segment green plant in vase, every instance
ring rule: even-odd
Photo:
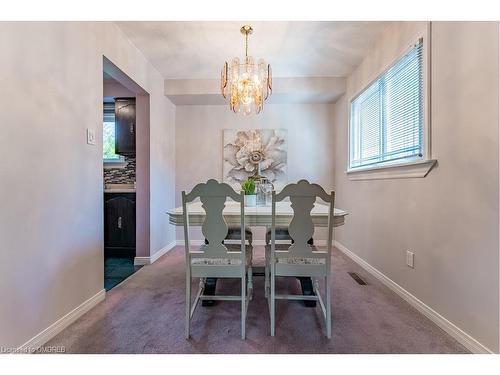
[[[255,182],[253,178],[247,178],[241,185],[243,192],[244,190],[245,198],[245,205],[248,206],[255,206],[256,204],[256,200],[255,189],[256,187]]]

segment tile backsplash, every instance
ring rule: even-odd
[[[104,184],[133,184],[136,180],[136,161],[135,157],[129,157],[125,156],[125,162],[128,164],[123,168],[118,168],[104,169]]]

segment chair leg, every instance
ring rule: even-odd
[[[247,291],[250,302],[251,301],[253,297],[253,270],[251,266],[248,269],[248,289]]]
[[[244,340],[246,337],[246,287],[247,289],[245,272],[244,270],[243,275],[241,281],[241,338]]]
[[[326,320],[326,330],[327,338],[330,339],[332,330],[331,325],[331,294],[330,275],[326,275],[328,276],[325,278],[326,288]]]
[[[191,276],[188,268],[186,272],[186,303],[185,320],[185,338],[189,340],[190,334],[190,321],[191,299]]]
[[[270,296],[270,304],[271,302],[270,308],[271,332],[271,336],[275,336],[275,279],[274,268],[272,264],[271,266],[271,278],[270,282],[271,286],[270,291],[271,295]]]
[[[266,256],[265,265],[265,298],[269,298],[269,271],[268,260]]]

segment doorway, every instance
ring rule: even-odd
[[[108,59],[104,56],[103,61],[103,181],[104,247],[104,288],[108,291],[122,282],[139,269],[143,264],[138,260],[143,259],[145,254],[149,255],[149,94]]]

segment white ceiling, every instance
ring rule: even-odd
[[[254,31],[249,40],[249,54],[256,59],[263,58],[272,65],[273,77],[346,77],[360,62],[372,44],[389,22],[242,22],[217,22],[213,21],[197,22],[117,22],[118,25],[145,56],[162,74],[165,79],[218,79],[223,62],[237,56],[241,59],[244,55],[244,37],[239,30],[241,26],[247,23],[253,26]]]

